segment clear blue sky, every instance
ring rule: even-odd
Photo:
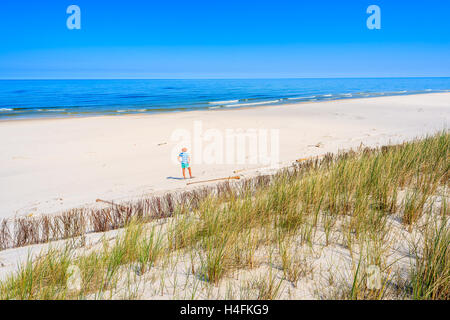
[[[226,0],[182,0],[126,0],[53,0],[0,0],[0,78],[229,78],[294,77],[349,77],[450,76],[450,0],[343,0],[339,1],[311,0],[306,1]],[[81,7],[82,30],[68,30],[66,9],[71,3]],[[381,7],[382,30],[368,30],[366,9],[371,3]]]

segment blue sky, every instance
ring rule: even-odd
[[[39,0],[1,0],[0,5],[0,79],[32,78],[220,78],[353,77],[450,76],[450,0],[407,1],[403,0],[291,1],[283,0],[274,1],[196,0],[129,0],[125,1],[113,0]],[[70,30],[66,27],[67,7],[76,3],[81,9],[82,30]],[[366,26],[367,6],[377,4],[381,9],[381,30],[369,30]]]

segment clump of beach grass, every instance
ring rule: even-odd
[[[304,277],[313,272],[313,268],[308,261],[306,256],[302,255],[300,251],[296,245],[291,243],[292,239],[287,238],[284,240],[280,241],[278,248],[281,261],[281,266],[284,276],[287,281],[291,282],[294,287],[297,287],[297,283],[300,278]]]
[[[427,227],[423,238],[423,242],[422,246],[414,248],[416,258],[415,263],[412,269],[411,280],[412,294],[414,299],[429,299],[450,300],[450,237],[449,220],[446,218],[441,221]]]

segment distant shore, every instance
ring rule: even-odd
[[[185,181],[179,179],[181,175],[180,168],[170,160],[172,149],[177,145],[177,141],[171,141],[171,134],[178,129],[192,131],[194,121],[202,121],[204,130],[215,129],[223,132],[227,129],[279,129],[279,166],[287,165],[298,159],[361,146],[376,146],[400,142],[448,128],[450,117],[450,92],[370,98],[334,100],[248,108],[219,108],[217,113],[205,110],[186,112],[53,119],[31,119],[11,121],[0,121],[1,150],[0,185],[0,218],[31,214],[54,213],[75,207],[94,204],[97,198],[109,200],[124,200],[164,191],[187,188]],[[262,167],[258,165],[197,164],[192,166],[196,180],[204,180],[233,175],[233,171]],[[244,171],[246,175],[257,174],[264,169]]]

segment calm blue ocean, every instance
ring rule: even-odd
[[[257,79],[185,80],[0,80],[0,119],[38,118],[45,117],[67,117],[170,112],[204,109],[236,108],[310,101],[348,99],[389,95],[399,95],[450,91],[450,78],[371,78],[357,79]]]

